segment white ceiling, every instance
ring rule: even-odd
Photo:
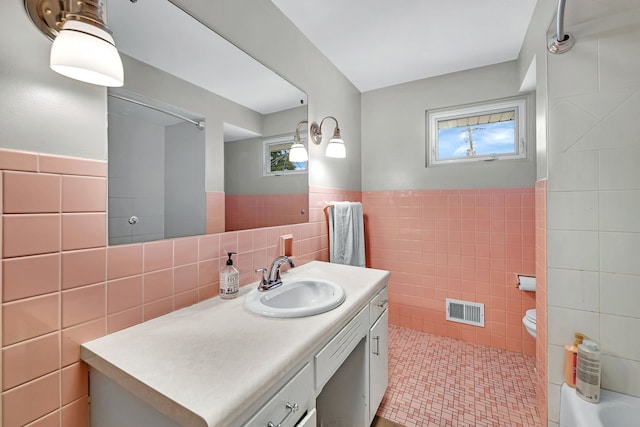
[[[517,58],[537,0],[271,0],[351,82],[362,92],[415,80],[512,60]]]

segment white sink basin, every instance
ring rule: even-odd
[[[290,318],[310,316],[326,312],[338,307],[345,299],[344,289],[334,283],[322,280],[284,280],[283,285],[272,290],[260,292],[256,289],[252,290],[246,297],[244,303],[245,308],[254,313],[267,317]]]

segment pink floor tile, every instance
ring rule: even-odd
[[[506,426],[538,427],[540,423],[536,407],[534,358],[520,354],[440,336],[394,326],[389,326],[389,385],[377,414],[406,426],[449,426],[453,427],[472,426]]]

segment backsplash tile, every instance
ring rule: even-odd
[[[31,215],[8,215],[6,214],[2,216],[3,222],[3,258],[51,253],[59,251],[61,246],[60,231],[60,215],[56,214]]]
[[[143,254],[142,250],[143,246],[142,244],[133,244],[135,245],[115,246],[107,247],[107,279],[110,280],[118,278],[140,274],[142,273],[142,266]]]
[[[73,326],[82,323],[99,318],[105,315],[106,309],[105,284],[90,285],[63,291],[61,295],[62,313],[62,328]]]
[[[106,281],[106,248],[101,248],[62,252],[62,262],[61,267],[62,273],[61,277],[62,285],[62,289],[69,289],[85,285],[93,284]]]
[[[143,276],[143,288],[144,302],[146,303],[169,297],[173,295],[173,273],[174,271],[171,267],[170,269],[160,270],[149,273],[145,273]]]
[[[19,151],[4,149],[0,149],[0,169],[5,170],[23,171],[38,172],[38,155],[34,153]]]
[[[187,237],[173,240],[174,246],[174,266],[178,266],[192,263],[197,262],[198,256],[198,242],[197,237]]]
[[[60,368],[60,361],[59,357],[51,357],[51,355],[59,356],[60,352],[59,344],[60,340],[59,333],[56,332],[11,346],[3,349],[2,354],[3,365],[2,370],[2,389],[7,390],[29,381],[50,373]]]
[[[68,213],[62,214],[62,250],[66,251],[99,247],[103,246],[107,236],[106,223],[106,215],[103,211],[102,213]]]
[[[3,175],[3,213],[60,213],[61,180],[59,175],[5,171]]]
[[[2,309],[2,324],[3,328],[2,339],[3,347],[8,345],[60,330],[60,325],[59,321],[60,315],[60,293],[52,293],[50,294],[4,303]]]
[[[107,190],[107,182],[106,178],[102,178],[81,176],[70,176],[62,175],[62,212],[106,212]]]
[[[60,270],[60,254],[47,254],[37,256],[23,257],[8,259],[3,261],[2,270],[2,288],[3,296],[2,301],[5,302],[46,294],[60,290],[59,270]]]
[[[61,352],[61,359],[63,367],[80,361],[80,344],[105,335],[106,331],[106,316],[100,317],[102,318],[72,327],[62,329]]]
[[[61,370],[61,400],[63,406],[83,397],[88,395],[88,365],[81,362],[77,362]]]
[[[39,172],[44,173],[49,173],[69,175],[77,175],[99,177],[107,177],[107,163],[103,161],[83,159],[73,157],[57,156],[54,155],[38,154],[39,166]]]
[[[171,268],[173,264],[173,242],[169,240],[164,240],[162,241],[150,242],[143,244],[144,257],[143,255],[144,267],[144,273],[162,269]]]
[[[2,419],[4,427],[20,427],[60,407],[60,370],[52,373],[2,393],[2,400],[3,410]]]
[[[107,282],[107,314],[114,314],[134,307],[141,306],[143,301],[143,276],[141,275],[118,279]]]

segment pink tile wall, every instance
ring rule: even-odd
[[[363,197],[365,216],[365,230],[368,242],[368,266],[391,271],[390,288],[390,320],[392,324],[531,355],[536,354],[535,342],[524,330],[521,320],[526,310],[535,306],[535,294],[517,290],[515,274],[535,275],[535,201],[533,188],[499,189],[364,192]],[[445,297],[485,303],[485,328],[475,327],[445,320]]]
[[[256,281],[255,268],[266,266],[276,254],[280,234],[294,234],[294,256],[298,264],[328,258],[328,244],[323,213],[324,200],[358,199],[361,193],[319,188],[312,189],[309,223],[112,247],[106,246],[106,163],[0,149],[0,193],[2,276],[2,423],[4,427],[25,426],[88,426],[88,368],[80,359],[79,344],[214,296],[218,293],[218,272],[224,258],[223,249],[238,252],[236,264],[240,270],[242,286]]]
[[[308,204],[308,194],[269,194],[247,195],[225,195],[225,226],[227,231],[232,231],[299,223],[308,221],[309,216],[307,208]]]
[[[399,192],[362,192],[311,187],[307,223],[113,247],[106,246],[106,163],[0,149],[2,288],[2,425],[6,427],[26,425],[87,426],[88,400],[87,366],[79,360],[79,344],[217,295],[218,273],[224,250],[235,251],[243,285],[256,281],[255,268],[266,266],[277,252],[278,236],[292,233],[297,264],[329,258],[325,206],[332,201],[360,201],[364,202],[369,266],[391,270],[391,310],[393,323],[530,354],[536,351],[535,344],[523,331],[520,321],[525,309],[534,306],[534,299],[516,290],[513,273],[533,274],[541,266],[534,264],[536,227],[533,189]],[[444,298],[448,296],[487,303],[487,328],[481,330],[444,321]],[[209,205],[220,199],[220,194],[208,194],[208,230],[215,230],[216,215]]]
[[[547,180],[536,181],[535,190],[536,266],[537,287],[536,292],[536,392],[538,406],[538,413],[541,420],[548,420],[547,391],[547,259],[546,228],[547,216],[546,202]]]

